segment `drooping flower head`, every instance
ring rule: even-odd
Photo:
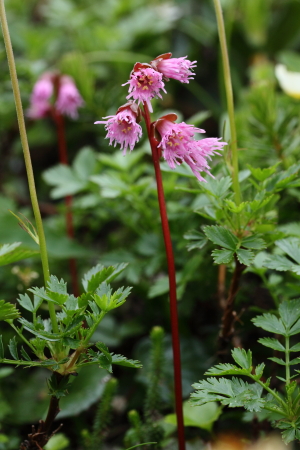
[[[226,143],[217,138],[208,138],[197,141],[194,139],[195,133],[204,133],[205,131],[183,122],[178,124],[174,122],[178,117],[174,114],[169,114],[156,121],[153,126],[160,141],[158,145],[162,152],[163,157],[171,168],[175,169],[177,165],[181,165],[184,161],[189,165],[192,171],[199,181],[206,181],[199,172],[205,172],[212,176],[207,160],[213,155],[221,151]]]
[[[164,82],[162,81],[163,75],[159,72],[155,70],[148,64],[136,63],[132,72],[131,73],[129,81],[122,86],[129,84],[129,94],[126,98],[128,99],[132,97],[133,99],[138,101],[138,103],[145,102],[147,103],[150,112],[153,112],[150,100],[156,97],[162,98],[159,90],[163,90],[166,94],[164,87]]]
[[[50,100],[53,94],[53,84],[51,74],[47,73],[40,77],[35,84],[31,95],[30,102],[30,106],[27,112],[28,117],[35,119],[39,119],[46,116],[50,108]]]
[[[164,78],[168,79],[171,78],[179,81],[183,83],[189,83],[189,80],[194,78],[194,72],[190,69],[196,68],[196,61],[190,62],[192,61],[186,60],[187,56],[178,58],[171,58],[172,53],[167,53],[161,55],[157,57],[151,62],[151,66],[156,70],[163,74]]]
[[[74,119],[78,118],[78,108],[82,107],[84,103],[83,99],[82,99],[76,86],[73,79],[68,76],[64,75],[60,77],[59,82],[58,95],[57,100],[55,106],[56,108],[61,114],[66,115]]]
[[[137,104],[131,101],[119,108],[116,115],[104,117],[105,121],[98,121],[94,124],[105,124],[105,128],[107,132],[106,138],[110,139],[109,145],[115,144],[114,145],[120,144],[123,151],[123,155],[125,155],[128,148],[132,151],[135,145],[139,140],[142,135],[142,127],[136,122],[140,120],[141,113]]]

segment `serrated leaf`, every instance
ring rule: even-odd
[[[248,204],[248,202],[243,202],[238,205],[234,202],[231,200],[226,199],[224,202],[227,206],[230,211],[234,213],[239,213],[243,211],[246,207]]]
[[[0,335],[0,359],[1,361],[4,357],[4,350],[2,338],[2,335]]]
[[[25,309],[31,312],[35,311],[34,310],[34,307],[30,298],[28,295],[29,294],[22,295],[24,294],[19,294],[19,298],[17,300],[20,305]]]
[[[255,326],[260,327],[267,331],[277,334],[286,335],[286,330],[283,323],[281,319],[279,319],[274,315],[269,313],[265,313],[264,315],[258,316],[252,320]]]
[[[295,440],[295,436],[296,432],[294,428],[289,428],[283,432],[282,433],[282,438],[285,444],[287,444]]]
[[[192,241],[187,247],[188,251],[192,250],[196,248],[200,249],[204,247],[207,242],[207,238],[205,237],[203,233],[196,230],[191,230],[186,233],[185,233],[183,237],[187,240]]]
[[[218,180],[218,179],[213,178],[209,178],[206,183],[202,185],[203,189],[211,193],[214,197],[218,198],[218,199],[223,197],[227,192],[231,186],[232,185],[232,181],[231,177],[227,176]]]
[[[15,360],[18,360],[19,358],[18,354],[17,347],[16,337],[15,336],[11,339],[10,340],[8,346],[10,352],[12,356]]]
[[[269,258],[264,260],[262,264],[263,264],[263,266],[267,268],[272,269],[279,271],[286,271],[290,270],[292,271],[295,265],[287,258],[285,256],[279,255],[270,255]]]
[[[226,363],[222,363],[224,364],[216,364],[218,365],[211,367],[206,373],[205,371],[205,375],[217,376],[234,375],[246,375],[250,372],[247,370],[242,369],[232,364]]]
[[[95,344],[98,349],[104,354],[110,363],[112,362],[112,356],[109,351],[108,347],[103,343],[102,342],[98,342]]]
[[[261,344],[265,346],[273,349],[278,351],[285,352],[285,348],[277,339],[271,338],[261,338],[257,341]],[[299,348],[300,350],[300,345]]]
[[[259,168],[255,168],[248,164],[247,165],[248,169],[250,170],[252,175],[259,181],[262,182],[264,181],[276,172],[278,165],[282,162],[279,162],[274,165],[268,168],[262,168],[264,169]]]
[[[117,354],[116,355],[112,355],[112,363],[118,365],[133,368],[142,368],[142,363],[141,365],[140,361],[128,359],[124,356]]]
[[[254,200],[250,202],[249,201],[249,205],[253,212],[257,212],[260,209],[266,206],[274,197],[274,195],[270,195],[262,200]]]
[[[238,259],[240,263],[245,265],[248,266],[253,262],[254,256],[253,252],[250,250],[243,249],[239,248],[241,249],[236,250],[236,254]]]
[[[264,240],[262,238],[255,236],[257,235],[251,235],[253,236],[248,236],[243,238],[241,244],[241,246],[249,249],[254,249],[258,250],[266,248],[266,244]]]
[[[269,357],[268,359],[272,361],[277,363],[277,364],[285,366],[286,365],[285,361],[276,357]]]
[[[19,321],[23,326],[26,329],[36,336],[44,340],[48,340],[52,342],[58,341],[62,338],[61,334],[56,334],[41,330],[37,330],[32,323],[23,318],[19,318]]]
[[[223,249],[221,250],[214,250],[212,253],[213,258],[215,263],[218,264],[226,264],[230,262],[233,259],[234,253],[232,250]]]
[[[20,352],[24,359],[28,361],[31,361],[31,359],[23,347],[22,345]]]
[[[299,299],[297,300],[283,301],[279,306],[279,313],[281,318],[283,322],[287,328],[291,327],[300,317],[300,301]]]
[[[275,242],[278,247],[299,264],[300,264],[300,241],[298,238],[292,237],[290,238],[283,239]]]
[[[234,348],[231,353],[233,358],[237,364],[241,366],[243,369],[250,370],[250,369],[252,365],[252,354],[251,350],[246,351],[245,349],[238,348]]]
[[[79,315],[70,323],[64,331],[63,336],[66,337],[72,335],[81,328],[83,320],[85,319],[85,316],[83,315]]]
[[[262,377],[265,366],[265,365],[266,364],[262,363],[258,365],[257,365],[255,369],[255,374],[258,380]]]
[[[290,336],[300,333],[300,318],[290,329],[288,333],[288,336]]]
[[[0,320],[12,320],[18,318],[20,315],[19,311],[16,309],[15,305],[12,304],[4,301],[5,300],[0,300]]]
[[[223,227],[214,225],[212,226],[207,226],[204,228],[204,232],[208,238],[209,239],[214,243],[223,247],[230,250],[235,251],[239,242],[238,238],[230,231]]]
[[[299,352],[300,350],[300,343],[298,343],[296,344],[290,348],[290,352]]]
[[[68,300],[69,296],[67,292],[67,286],[66,288],[67,283],[62,279],[60,280],[55,276],[51,275],[49,280],[48,282],[48,286],[46,290],[48,299],[60,305],[62,305]]]
[[[97,363],[102,368],[110,372],[111,374],[112,370],[111,361],[102,353],[97,352],[97,353],[90,349],[87,353],[91,357],[93,362]]]
[[[17,261],[31,257],[36,255],[40,252],[39,251],[29,250],[31,249],[19,248],[22,242],[15,242],[17,243],[9,244],[0,244],[0,266],[2,266],[13,263]]]
[[[100,264],[95,266],[85,274],[82,283],[84,288],[86,292],[95,292],[98,287],[104,282],[109,283],[115,279],[127,266],[127,263],[121,263],[113,266],[106,267]]]

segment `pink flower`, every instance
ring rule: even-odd
[[[168,53],[159,56],[152,61],[151,64],[154,69],[162,73],[165,78],[170,78],[175,79],[183,83],[189,83],[189,80],[194,78],[194,74],[191,69],[196,68],[196,61],[190,62],[192,61],[186,60],[187,56],[178,58],[171,58],[172,54]]]
[[[184,161],[189,165],[192,171],[199,181],[206,181],[199,173],[203,171],[214,177],[210,172],[210,168],[207,161],[213,155],[222,150],[224,145],[228,145],[224,142],[219,142],[219,138],[208,138],[197,141],[194,138],[195,133],[204,133],[205,131],[183,122],[178,124],[173,122],[177,118],[175,114],[170,114],[158,120],[154,125],[155,130],[159,133],[161,140],[158,146],[162,151],[162,155],[167,162],[171,169],[175,169],[177,165],[181,165]]]
[[[56,108],[61,114],[66,115],[74,119],[78,118],[78,108],[83,106],[84,102],[78,91],[74,82],[72,78],[64,75],[60,77],[59,85],[58,94],[57,100],[55,106]]]
[[[53,85],[51,77],[47,74],[44,74],[35,84],[33,90],[30,101],[30,106],[27,112],[27,116],[33,119],[39,119],[43,117],[48,113],[50,106],[50,99],[53,93]]]
[[[146,102],[148,106],[150,112],[153,112],[150,100],[156,97],[162,98],[160,92],[159,92],[161,88],[166,94],[164,87],[164,82],[162,81],[163,75],[159,72],[155,70],[147,64],[136,63],[130,77],[129,81],[122,86],[129,84],[129,94],[126,98],[128,99],[132,97],[134,100],[138,100],[138,103],[142,102]]]
[[[142,135],[142,130],[141,126],[137,123],[140,113],[138,106],[134,102],[130,102],[118,109],[117,114],[112,116],[105,117],[103,118],[109,120],[95,122],[95,124],[105,124],[105,128],[108,132],[106,138],[110,139],[109,145],[112,145],[114,141],[114,146],[121,143],[121,150],[123,150],[123,155],[125,155],[128,148],[132,151],[135,145],[139,140]]]

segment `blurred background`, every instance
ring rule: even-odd
[[[161,387],[162,417],[172,411],[172,381],[167,272],[150,153],[147,142],[143,139],[130,155],[123,157],[121,151],[108,146],[103,125],[94,125],[95,121],[112,114],[126,101],[128,86],[124,86],[135,62],[149,62],[162,53],[171,52],[174,57],[186,56],[197,63],[195,79],[186,85],[171,79],[166,85],[167,94],[153,102],[153,120],[170,111],[175,111],[180,119],[205,129],[208,137],[229,137],[219,44],[212,0],[193,1],[123,0],[6,0],[7,15],[16,62],[24,110],[28,109],[33,85],[44,72],[55,70],[72,76],[85,103],[77,120],[66,119],[66,132],[70,169],[64,177],[57,166],[59,159],[55,125],[51,119],[27,120],[28,137],[49,250],[51,273],[70,282],[68,258],[76,258],[80,278],[94,264],[130,263],[119,284],[133,286],[132,295],[125,305],[103,323],[96,337],[117,353],[141,360],[146,366],[150,348],[149,333],[154,324],[165,328],[165,367]],[[300,0],[222,0],[230,57],[236,107],[241,166],[244,170],[247,163],[262,167],[281,161],[285,167],[299,159],[300,149],[299,120],[299,102],[281,92],[274,74],[274,64],[283,63],[291,71],[300,72]],[[200,379],[206,368],[215,362],[216,340],[222,310],[218,296],[217,267],[211,264],[211,248],[188,250],[185,235],[192,229],[197,229],[210,219],[194,213],[205,201],[197,180],[184,173],[170,171],[163,165],[165,188],[176,260],[180,322],[183,351],[183,388],[186,399],[192,390],[191,384]],[[4,44],[0,39],[0,243],[20,241],[27,249],[36,247],[8,210],[20,212],[32,221],[31,209]],[[0,450],[15,449],[32,424],[42,417],[48,402],[44,371],[19,369],[15,373],[3,367],[0,371],[0,419],[1,423]],[[53,449],[81,449],[84,430],[89,428],[95,413],[95,402],[101,398],[106,374],[98,368],[84,371],[74,383],[74,390],[62,403],[63,432],[69,438]],[[127,411],[132,408],[141,409],[148,381],[147,370],[126,369],[114,371],[120,383],[114,403],[114,425],[106,438],[108,448],[122,448],[122,439],[128,427]],[[239,309],[245,310],[238,337],[246,346],[256,338],[250,324],[252,307],[272,307],[272,300],[261,284],[260,277],[248,270],[238,298]],[[42,285],[40,262],[32,258],[17,265],[0,267],[1,298],[14,302],[17,295],[33,285]],[[247,427],[240,419],[240,412],[231,411],[214,426],[217,431],[233,429],[250,435],[257,424],[250,421]],[[279,223],[298,219],[300,194],[293,192],[283,200]],[[210,426],[189,427],[190,449],[201,448],[210,438],[210,431],[219,414],[214,414]],[[66,236],[64,195],[73,195],[74,241]],[[214,174],[226,172],[224,158],[218,156],[212,163]],[[6,344],[13,335],[3,325],[3,335]],[[170,437],[164,448],[173,443]]]

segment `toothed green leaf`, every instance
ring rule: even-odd
[[[252,320],[255,326],[260,327],[267,331],[277,334],[286,335],[286,330],[283,323],[281,319],[279,319],[274,315],[269,313],[265,313],[264,315],[258,316]]]
[[[9,342],[8,347],[11,354],[14,359],[17,360],[19,359],[18,355],[17,346],[16,337],[14,336]]]
[[[277,339],[271,338],[261,338],[257,341],[260,343],[265,346],[273,349],[278,351],[285,352],[285,348]]]
[[[246,248],[249,249],[254,249],[258,250],[266,248],[266,244],[264,240],[261,238],[254,235],[250,236],[249,236],[242,239],[241,246]]]
[[[252,364],[252,353],[250,350],[246,351],[245,349],[238,348],[234,348],[231,353],[233,358],[237,364],[241,366],[244,369],[248,370],[251,368]]]
[[[122,271],[124,271],[128,264],[126,263],[122,263],[114,266],[104,267],[103,265],[99,264],[94,267],[86,273],[82,281],[83,286],[86,292],[95,292],[100,286],[104,282],[109,283],[113,281]]]
[[[239,248],[236,252],[237,257],[240,263],[245,265],[248,266],[253,262],[254,256],[253,252],[249,250]]]
[[[12,304],[4,301],[5,300],[0,300],[0,320],[12,320],[18,318],[20,315],[19,311],[16,309],[15,305]]]
[[[238,238],[230,231],[224,227],[218,226],[212,225],[214,226],[207,226],[204,228],[204,232],[207,237],[214,243],[223,247],[230,250],[235,251],[239,242]]]
[[[232,250],[224,249],[220,250],[214,250],[212,253],[213,258],[215,263],[218,264],[226,264],[230,262],[233,259],[234,253]]]

